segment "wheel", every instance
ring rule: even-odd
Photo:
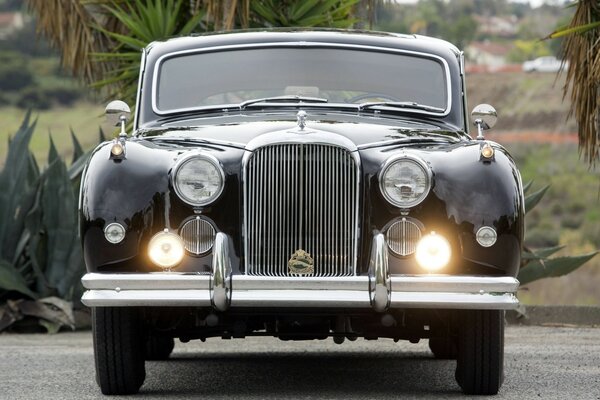
[[[134,394],[138,392],[145,379],[144,351],[144,337],[139,310],[132,308],[96,307],[92,309],[93,331],[93,339],[97,381],[103,394],[108,395],[115,395]]]
[[[433,354],[436,359],[457,359],[457,347],[456,342],[453,338],[449,337],[438,337],[434,338],[429,338],[429,347]]]
[[[504,312],[496,310],[488,311],[478,310],[464,312],[459,331],[456,375],[456,379],[465,394],[484,395],[490,395],[497,394],[503,380],[504,342]]]
[[[146,342],[145,351],[145,360],[165,360],[169,357],[173,350],[174,346],[174,339],[169,337],[155,336],[149,336]]]

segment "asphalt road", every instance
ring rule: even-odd
[[[454,380],[454,362],[434,360],[428,350],[426,340],[414,345],[407,342],[394,343],[390,340],[347,342],[340,346],[331,341],[285,342],[269,338],[251,338],[243,340],[209,340],[205,343],[197,341],[186,344],[177,343],[171,361],[147,363],[147,379],[138,397],[162,399],[200,398],[279,399],[378,399],[405,398],[458,398],[462,396]],[[492,399],[600,399],[600,328],[509,327],[506,333],[505,365],[506,379],[499,395]],[[55,335],[0,335],[0,399],[89,399],[104,398],[95,384],[91,335],[88,331]]]

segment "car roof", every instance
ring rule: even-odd
[[[330,44],[349,44],[400,49],[437,55],[447,59],[457,58],[460,53],[459,49],[449,42],[439,39],[425,36],[373,31],[357,30],[289,28],[282,29],[264,29],[242,30],[194,35],[153,42],[146,47],[147,54],[152,60],[170,53],[210,47],[233,46],[254,43],[266,43],[299,42]]]

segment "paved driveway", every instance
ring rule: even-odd
[[[197,341],[186,344],[178,343],[171,361],[147,363],[147,378],[138,398],[182,398],[323,399],[457,398],[462,396],[454,380],[454,362],[433,360],[425,340],[416,345],[388,340],[347,342],[340,346],[331,341],[285,342],[268,338],[252,338],[244,340],[230,340],[210,339],[205,343]],[[506,380],[497,399],[600,399],[600,329],[585,328],[511,327],[507,329],[505,362]],[[90,399],[103,398],[95,384],[90,332],[80,332],[55,335],[0,335],[0,399]]]

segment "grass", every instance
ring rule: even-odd
[[[60,107],[33,113],[34,118],[38,120],[36,129],[33,135],[30,147],[41,165],[45,165],[49,144],[49,135],[50,133],[60,154],[69,160],[72,153],[72,144],[70,134],[71,127],[85,150],[92,147],[98,142],[99,126],[107,133],[111,131],[111,127],[106,124],[103,114],[104,106],[88,102],[79,102],[73,107]],[[7,143],[9,136],[15,134],[27,111],[12,107],[1,107],[0,116],[2,123],[0,130],[0,165],[3,165],[7,152]]]
[[[547,184],[551,185],[546,195],[534,210],[528,214],[526,222],[526,242],[535,248],[560,244],[568,246],[556,255],[574,255],[592,252],[600,248],[600,170],[591,170],[579,159],[576,145],[568,144],[535,144],[509,143],[505,145],[513,155],[520,169],[524,182],[534,180],[534,187],[538,188]],[[600,254],[576,271],[563,277],[544,279],[530,284],[519,292],[519,298],[524,304],[568,305],[600,305],[600,293],[597,289],[600,278]]]

